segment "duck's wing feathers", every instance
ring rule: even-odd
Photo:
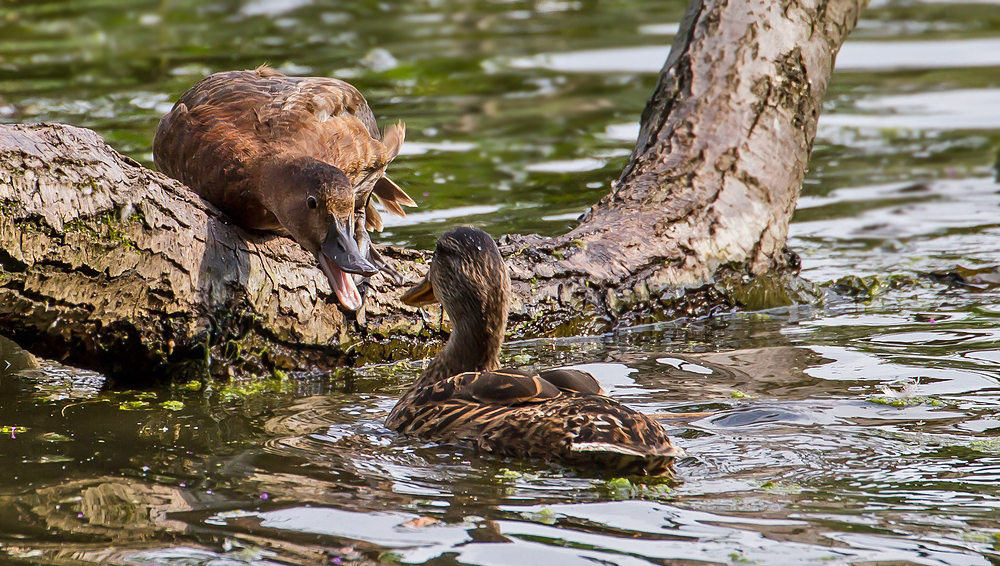
[[[537,403],[553,399],[560,395],[558,388],[538,376],[515,370],[505,369],[493,371],[464,373],[434,384],[434,392],[431,397],[432,401],[459,400],[488,404],[511,405]]]
[[[584,371],[572,369],[553,369],[540,371],[539,376],[561,390],[594,395],[603,395],[604,393],[600,385],[592,375]]]
[[[367,229],[380,229],[382,222],[377,210],[367,205],[373,193],[386,210],[399,216],[405,216],[402,206],[415,206],[413,199],[384,175],[385,168],[399,153],[405,138],[405,125],[401,122],[387,126],[384,132],[379,131],[373,113],[361,93],[349,83],[332,78],[312,77],[299,79],[284,77],[290,84],[260,114],[261,122],[268,124],[272,135],[279,140],[293,139],[313,154],[322,155],[323,160],[343,170],[355,187],[355,199],[358,211],[365,213]]]
[[[672,461],[684,455],[684,451],[672,444],[666,432],[658,422],[610,398],[598,395],[584,395],[569,393],[549,402],[510,411],[480,429],[481,433],[476,440],[481,449],[513,456],[529,456],[553,459],[586,467],[592,466],[618,474],[673,475]]]
[[[388,427],[397,431],[428,438],[459,438],[475,432],[478,424],[487,423],[507,413],[509,409],[521,406],[529,406],[558,398],[561,394],[558,388],[537,376],[514,370],[498,370],[483,372],[467,372],[423,386],[417,385],[410,389],[393,409],[385,422]]]
[[[391,412],[385,424],[393,430],[431,440],[471,443],[484,451],[518,457],[539,457],[587,466],[594,466],[629,474],[671,475],[673,459],[683,456],[683,451],[671,443],[663,427],[652,419],[609,398],[588,392],[599,387],[589,374],[572,370],[546,372],[548,377],[511,370],[465,373],[427,385],[412,387]],[[561,384],[563,388],[554,385],[549,378]]]
[[[405,212],[401,206],[414,207],[417,205],[397,184],[387,177],[383,176],[375,183],[373,191],[374,196],[378,198],[380,203],[389,211],[401,217],[405,217]]]
[[[220,199],[227,194],[238,193],[231,189],[245,182],[246,169],[245,164],[259,153],[261,145],[256,128],[258,124],[253,108],[267,103],[271,96],[243,71],[214,74],[202,80],[182,95],[171,110],[161,119],[153,143],[154,162],[159,170],[183,183],[210,201],[221,205]]]

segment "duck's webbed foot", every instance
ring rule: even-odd
[[[396,286],[400,286],[403,285],[404,281],[402,274],[388,263],[380,254],[373,245],[371,245],[369,251],[368,259],[379,268],[381,272],[391,279]]]
[[[396,285],[399,286],[403,284],[404,280],[402,274],[388,263],[379,253],[370,238],[370,234],[366,228],[367,221],[364,209],[356,211],[355,228],[355,238],[358,244],[359,249],[365,258],[370,261]],[[367,287],[368,277],[357,280],[358,284],[363,284]]]

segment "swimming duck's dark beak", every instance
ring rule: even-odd
[[[347,229],[346,223],[342,224],[338,219],[334,218],[332,222],[327,236],[321,247],[323,255],[330,259],[336,266],[344,272],[371,276],[380,271],[377,267],[362,255],[355,240]]]
[[[433,288],[428,278],[425,277],[420,283],[410,289],[401,296],[400,300],[405,304],[417,307],[433,304],[440,302],[435,295]]]
[[[321,250],[318,256],[320,267],[327,277],[331,287],[341,304],[348,309],[356,311],[362,307],[362,298],[350,274],[352,273],[370,276],[378,272],[378,268],[362,255],[355,240],[347,230],[346,225],[335,219],[331,223],[329,232],[321,246]]]

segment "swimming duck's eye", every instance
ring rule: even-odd
[[[310,209],[314,209],[318,207],[318,203],[317,199],[313,196],[309,196],[307,199],[307,204]]]

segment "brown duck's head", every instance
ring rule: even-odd
[[[502,339],[505,331],[511,288],[511,284],[506,265],[494,241],[486,232],[474,227],[459,227],[449,231],[440,237],[427,275],[423,281],[406,292],[401,298],[404,303],[413,306],[421,306],[440,302],[455,326],[453,336],[460,333],[470,333],[474,336],[486,335]]]
[[[362,306],[362,300],[351,274],[370,276],[378,272],[378,268],[366,258],[359,248],[353,234],[355,203],[353,186],[341,169],[315,159],[301,159],[282,163],[271,170],[265,190],[276,191],[280,196],[267,199],[274,203],[272,210],[281,224],[299,244],[315,255],[340,303],[348,309],[357,310]]]

